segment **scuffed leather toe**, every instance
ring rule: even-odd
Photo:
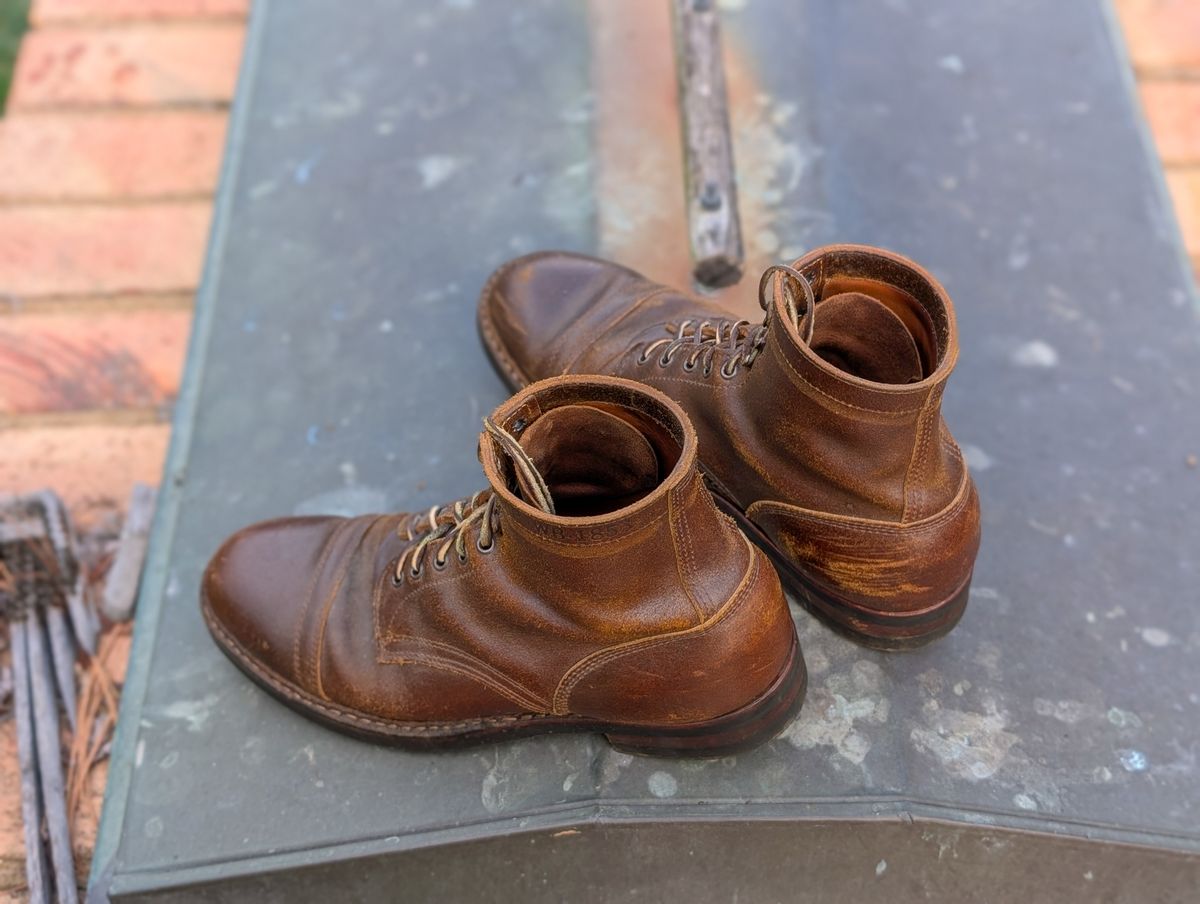
[[[485,342],[514,386],[569,371],[581,342],[572,337],[584,336],[606,318],[607,300],[616,297],[613,288],[645,282],[639,274],[622,266],[583,255],[564,252],[540,252],[512,260],[497,270],[486,284],[480,302],[479,321]]]
[[[207,567],[202,580],[202,603],[215,639],[229,653],[243,663],[247,654],[285,679],[296,684],[294,646],[315,576],[319,572],[322,556],[332,535],[344,519],[323,516],[276,519],[247,527],[230,537],[219,549]]]

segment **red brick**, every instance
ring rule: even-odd
[[[1200,69],[1200,4],[1193,0],[1116,0],[1116,6],[1134,66],[1142,71],[1171,71]]]
[[[1173,168],[1166,170],[1166,177],[1188,253],[1194,258],[1200,258],[1200,167],[1181,169]]]
[[[17,494],[49,486],[61,494],[82,526],[125,506],[134,482],[159,483],[170,430],[164,423],[133,426],[98,425],[0,429],[0,487]]]
[[[95,200],[210,195],[215,189],[222,154],[226,116],[220,111],[160,111],[153,114],[128,113],[16,115],[0,120],[0,201],[23,200]]]
[[[194,289],[198,282],[210,213],[208,202],[173,202],[160,204],[125,207],[96,206],[0,207],[0,294],[20,299],[47,296],[183,291]]]
[[[244,30],[242,23],[191,23],[175,25],[136,25],[105,29],[63,28],[36,30],[25,36],[18,60],[9,101],[9,110],[82,105],[107,105],[130,106],[226,103],[233,97]]]
[[[31,12],[31,21],[36,25],[76,21],[154,20],[193,18],[243,17],[248,13],[249,0],[35,0]]]
[[[1143,80],[1139,86],[1143,105],[1161,157],[1167,164],[1200,163],[1200,81],[1162,80]]]
[[[43,314],[0,317],[0,415],[74,411],[121,408],[166,408],[176,396],[192,316],[189,311],[123,311],[92,314]]]

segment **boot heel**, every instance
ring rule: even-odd
[[[746,750],[772,739],[786,727],[800,710],[805,696],[807,681],[806,668],[798,643],[794,640],[788,663],[771,687],[747,706],[713,720],[671,728],[630,726],[605,732],[606,737],[616,750],[633,754],[665,756],[722,757]]]

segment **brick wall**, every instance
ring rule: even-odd
[[[1164,165],[1167,180],[1194,270],[1200,274],[1200,0],[1114,0],[1138,82],[1142,103]]]
[[[222,151],[228,105],[234,92],[248,0],[36,0],[16,68],[6,116],[0,120],[0,489],[24,490],[47,484],[60,489],[83,520],[124,500],[134,480],[157,482],[168,435],[171,404],[176,395]]]
[[[177,393],[224,140],[228,106],[234,91],[248,0],[33,0],[30,30],[22,44],[6,113],[0,120],[0,492],[51,486],[63,494],[84,523],[122,507],[134,481],[158,482],[168,439],[171,405]],[[0,725],[0,898],[22,898],[24,857],[12,719]],[[95,772],[73,832],[80,878],[86,875],[103,792],[103,767]]]

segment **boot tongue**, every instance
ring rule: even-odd
[[[816,308],[810,345],[814,352],[827,362],[852,375],[878,383],[903,384],[920,381],[924,376],[920,354],[913,336],[899,317],[880,301],[860,292],[845,292],[823,299]]]
[[[534,420],[521,435],[519,445],[545,482],[557,514],[571,516],[592,515],[615,510],[631,503],[653,489],[660,481],[660,462],[654,448],[643,432],[614,411],[592,405],[572,404],[555,408]],[[520,493],[529,501],[526,488],[518,475]]]

